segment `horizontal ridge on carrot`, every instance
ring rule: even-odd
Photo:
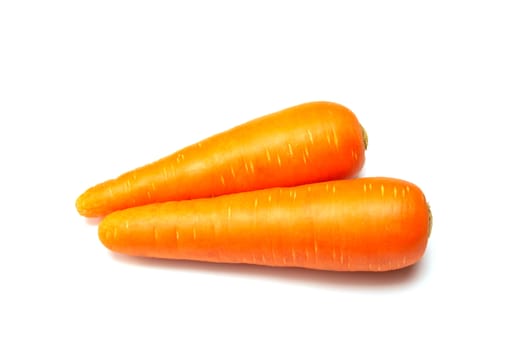
[[[341,105],[329,102],[310,102],[279,111],[256,119],[203,140],[156,161],[90,188],[77,199],[76,206],[79,213],[87,217],[103,216],[113,211],[151,203],[209,197],[272,187],[283,187],[330,180],[353,176],[363,167],[367,140],[366,134],[353,112]]]
[[[350,180],[337,180],[293,187],[280,187],[199,199],[152,204],[114,212],[105,217],[99,225],[99,239],[109,249],[119,253],[137,256],[225,263],[242,263],[262,265],[340,271],[385,271],[399,269],[416,263],[424,254],[431,229],[431,213],[423,193],[416,185],[402,180],[390,178],[359,178]]]

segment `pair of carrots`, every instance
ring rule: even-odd
[[[431,228],[431,214],[424,195],[416,185],[399,179],[381,177],[352,179],[364,166],[367,135],[354,114],[342,105],[328,102],[310,102],[255,119],[180,150],[166,157],[90,188],[76,200],[78,213],[87,217],[104,217],[99,226],[99,238],[109,250],[136,256],[229,263],[244,263],[274,266],[288,266],[337,271],[384,271],[402,268],[416,263],[424,253]]]

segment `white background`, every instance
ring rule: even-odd
[[[0,349],[37,348],[254,348],[385,348],[404,349],[457,347],[524,348],[524,221],[523,120],[525,116],[525,12],[519,1],[387,1],[383,2],[287,1],[244,2],[220,1],[102,1],[4,1],[0,3],[0,248]],[[400,177],[419,184],[433,208],[435,223],[425,258],[414,268],[386,274],[332,273],[247,266],[225,266],[200,263],[147,261],[112,255],[98,241],[96,224],[77,215],[73,201],[85,188],[158,158],[215,133],[264,114],[310,100],[332,100],[351,108],[370,134],[364,176],[378,175]]]

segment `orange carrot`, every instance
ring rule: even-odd
[[[113,211],[135,206],[164,201],[200,198],[280,186],[294,186],[308,183],[331,180],[355,175],[363,166],[366,143],[366,135],[354,114],[346,108],[338,104],[327,102],[312,102],[289,108],[251,121],[194,144],[157,161],[126,173],[117,178],[99,184],[89,189],[76,200],[76,207],[80,214],[89,217],[103,216]]]
[[[352,180],[337,180],[294,187],[274,188],[201,199],[160,203],[137,207],[111,213],[102,220],[99,226],[99,238],[108,249],[120,253],[137,256],[228,263],[241,263],[340,271],[384,271],[402,268],[417,262],[424,253],[431,228],[431,214],[424,195],[420,189],[412,183],[392,178],[361,178]]]

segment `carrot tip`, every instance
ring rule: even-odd
[[[83,197],[85,196],[81,195],[76,199],[75,206],[79,214],[83,215],[85,213],[85,209]]]
[[[93,201],[92,199],[91,192],[88,190],[79,196],[76,201],[75,204],[77,211],[79,214],[85,217],[95,217],[99,216],[97,210],[96,206],[93,205]]]

